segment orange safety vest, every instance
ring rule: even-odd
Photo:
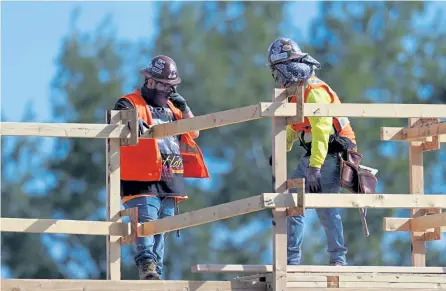
[[[138,145],[124,146],[120,146],[121,176],[121,180],[140,181],[159,181],[161,177],[162,167],[162,161],[161,156],[156,139],[139,139]],[[203,158],[202,152],[189,133],[181,134],[180,143],[180,149],[183,161],[184,173],[184,177],[201,178],[209,178],[209,173]],[[133,92],[120,98],[126,99],[131,102],[137,111],[138,116],[152,126],[153,122],[152,115],[138,88]],[[168,106],[171,109],[176,120],[182,119],[182,112],[178,109],[168,100]]]
[[[326,83],[314,76],[305,81],[306,87],[304,93],[304,103],[306,103],[308,96],[312,89],[323,88],[327,91],[331,98],[331,104],[341,104],[341,102],[337,95]],[[333,117],[333,124],[335,129],[339,134],[341,136],[349,138],[352,142],[356,144],[355,134],[351,126],[348,118],[344,117]],[[304,116],[304,122],[300,123],[292,124],[291,127],[296,131],[302,131],[306,133],[311,133],[311,126],[308,118]],[[296,96],[293,96],[290,101],[292,103],[296,103]]]

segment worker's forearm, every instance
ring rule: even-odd
[[[191,110],[190,110],[185,113],[183,113],[183,119],[186,119],[194,117],[194,116]],[[196,131],[189,132],[190,136],[195,139],[196,138],[199,136],[199,132],[198,130]]]
[[[328,142],[332,126],[332,117],[308,117],[312,128],[312,135],[311,154],[309,163],[311,167],[321,168],[325,160],[328,150]]]

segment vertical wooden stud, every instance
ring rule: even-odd
[[[121,222],[120,207],[120,147],[121,141],[117,138],[115,139],[106,139],[106,185],[107,189],[106,194],[106,217],[108,221]],[[106,236],[106,258],[107,280],[121,280],[121,261],[120,238],[119,236]],[[107,111],[106,120],[106,124],[116,124],[121,123],[120,111],[111,110]]]
[[[286,291],[287,287],[287,223],[286,208],[277,208],[273,210],[273,283],[273,291]],[[286,117],[272,117],[272,172],[274,177],[273,184],[274,191],[277,193],[284,193],[287,189],[287,172],[286,149],[286,129],[287,121]],[[281,102],[283,103],[287,101],[287,94],[286,90],[275,89],[272,101],[275,102]]]
[[[416,195],[424,195],[424,180],[423,157],[423,144],[416,143],[414,142],[410,142],[409,149],[410,185],[410,193]],[[411,232],[412,256],[412,266],[419,267],[425,267],[425,255],[424,232]],[[424,215],[425,210],[421,209],[410,209],[410,217],[416,217]],[[409,118],[409,127],[415,125],[415,123],[419,122],[418,118]]]

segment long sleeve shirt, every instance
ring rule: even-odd
[[[321,168],[327,154],[329,137],[333,132],[332,117],[308,117],[312,130],[311,134],[312,138],[311,143],[311,154],[309,163],[311,167]],[[306,103],[329,104],[331,100],[330,96],[324,88],[317,88],[310,91],[309,95],[307,97]],[[299,139],[301,132],[297,132],[292,129],[290,125],[287,125],[287,151],[290,151],[295,141]]]

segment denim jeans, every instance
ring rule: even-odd
[[[347,249],[344,245],[343,226],[341,217],[337,209],[320,208],[315,209],[319,219],[325,230],[328,246],[327,250],[329,254],[330,263],[337,263],[346,264],[345,254],[347,253]],[[287,231],[288,235],[287,242],[287,260],[288,265],[297,265],[301,263],[301,248],[304,236],[304,216],[298,215],[299,216],[288,217],[287,226]],[[321,169],[321,185],[322,193],[340,193],[340,167],[338,157],[328,154]],[[306,178],[307,170],[309,166],[309,156],[303,156],[296,168],[291,174],[291,179],[302,178]],[[307,182],[305,192],[309,193]],[[290,192],[296,192],[296,189],[290,189]]]
[[[174,215],[175,205],[174,198],[167,197],[165,198],[142,196],[130,200],[123,204],[125,208],[129,208],[138,207],[138,220],[140,223],[154,220]],[[163,268],[164,244],[164,240],[165,234],[163,233],[148,237],[139,237],[137,240],[137,252],[134,259],[137,266],[151,262],[155,262],[157,273],[161,275]]]

